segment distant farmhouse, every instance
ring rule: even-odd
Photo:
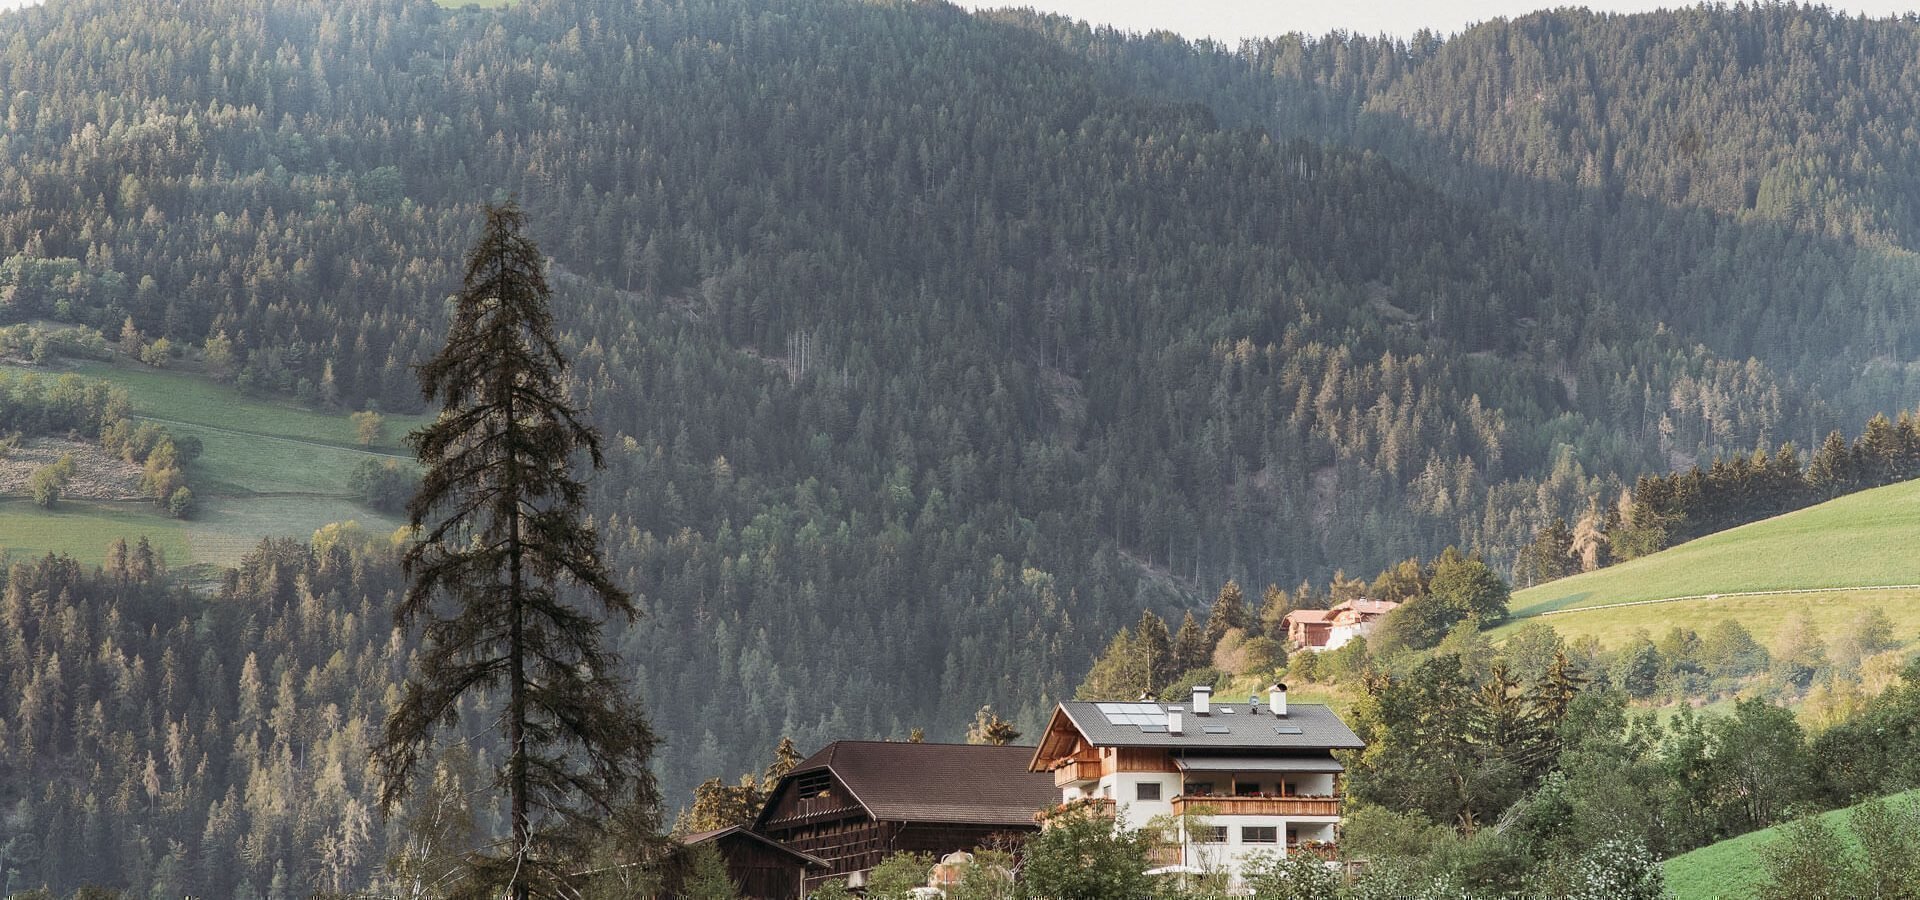
[[[1341,603],[1329,609],[1298,609],[1287,613],[1284,619],[1289,640],[1297,648],[1316,652],[1340,648],[1355,638],[1370,634],[1379,621],[1401,604],[1391,601],[1357,599]]]
[[[1033,747],[857,741],[838,741],[802,761],[774,787],[752,830],[824,864],[805,871],[807,889],[831,878],[845,878],[850,888],[863,888],[869,870],[896,852],[925,852],[941,857],[949,853],[1018,842],[1027,833],[1039,830],[1035,815],[1059,802],[1052,778],[1029,771]]]
[[[1267,698],[1251,697],[1245,704],[1212,702],[1210,686],[1195,687],[1190,706],[1145,702],[1070,701],[1060,704],[1029,764],[1032,771],[1051,773],[1061,802],[1086,801],[1109,806],[1129,827],[1140,828],[1159,815],[1179,817],[1179,852],[1163,862],[1187,870],[1225,871],[1237,883],[1247,863],[1258,856],[1305,852],[1333,858],[1342,808],[1337,777],[1344,769],[1330,751],[1360,749],[1365,745],[1326,705],[1287,703],[1285,685],[1274,685]]]

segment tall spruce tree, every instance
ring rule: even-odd
[[[1175,674],[1179,675],[1209,664],[1213,647],[1208,641],[1205,633],[1189,610],[1174,638],[1172,653],[1175,664]]]
[[[1245,630],[1250,624],[1250,615],[1241,589],[1237,581],[1229,580],[1223,586],[1212,604],[1206,628],[1209,642],[1215,646],[1229,629]]]
[[[1164,620],[1150,610],[1144,610],[1136,627],[1136,649],[1143,655],[1149,681],[1146,690],[1156,692],[1180,672],[1174,665],[1173,638]]]
[[[505,697],[495,719],[507,746],[494,779],[507,796],[511,833],[505,842],[474,852],[457,897],[561,897],[593,849],[613,837],[631,854],[647,850],[658,800],[647,763],[656,741],[636,700],[615,675],[619,661],[602,646],[602,616],[635,617],[636,607],[600,561],[597,537],[582,511],[585,489],[572,473],[575,456],[584,453],[596,469],[603,464],[597,435],[570,404],[563,385],[566,364],[555,337],[542,254],[522,232],[522,213],[510,203],[486,209],[484,233],[471,252],[445,347],[419,369],[424,396],[442,407],[438,420],[409,437],[427,473],[408,511],[420,537],[403,558],[411,584],[395,615],[402,628],[423,622],[428,650],[388,719],[376,755],[384,780],[382,802],[389,811],[404,798],[442,729],[454,724],[462,703]]]

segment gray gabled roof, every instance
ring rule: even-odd
[[[1183,708],[1183,734],[1144,731],[1136,724],[1113,724],[1095,701],[1062,701],[1061,709],[1091,745],[1098,746],[1209,750],[1309,750],[1360,749],[1366,745],[1327,705],[1290,703],[1286,717],[1278,717],[1269,712],[1250,711],[1246,704],[1215,701],[1211,715],[1198,716],[1186,704],[1124,703],[1126,707],[1151,706],[1159,708],[1162,723],[1169,705]],[[1232,714],[1222,713],[1222,707],[1234,709]]]

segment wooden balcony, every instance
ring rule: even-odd
[[[1173,815],[1178,816],[1190,814],[1232,816],[1319,816],[1336,817],[1340,815],[1341,801],[1339,797],[1280,797],[1180,796],[1172,799]]]
[[[1072,761],[1055,770],[1055,786],[1063,788],[1075,783],[1098,780],[1101,776],[1101,763],[1097,760]]]
[[[1084,797],[1036,813],[1034,819],[1043,829],[1052,827],[1056,820],[1063,816],[1087,816],[1109,818],[1117,816],[1117,803],[1110,798]]]

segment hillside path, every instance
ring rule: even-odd
[[[1857,586],[1745,591],[1685,595],[1663,598],[1549,610],[1538,612],[1513,615],[1514,619],[1522,619],[1583,612],[1696,600],[1704,600],[1757,596],[1850,592],[1884,590],[1920,590],[1920,584]]]

